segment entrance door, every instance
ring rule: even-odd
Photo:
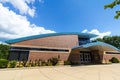
[[[87,63],[91,63],[91,53],[89,52],[82,52],[84,51],[80,52],[80,60],[81,64]]]

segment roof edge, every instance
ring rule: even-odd
[[[23,41],[34,39],[38,38],[49,37],[53,36],[66,35],[78,35],[82,37],[93,38],[91,37],[96,37],[98,35],[88,33],[84,33],[74,32],[64,32],[60,33],[51,33],[43,34],[35,35],[24,37],[13,39],[5,41],[6,43],[10,44]]]
[[[79,46],[75,46],[71,49],[83,48],[87,48],[93,46],[99,45],[103,46],[107,46],[116,50],[120,52],[120,50],[114,46],[110,44],[98,41],[97,42],[93,42],[89,43]]]

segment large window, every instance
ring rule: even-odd
[[[30,51],[10,51],[9,58],[9,60],[13,60],[22,61],[27,61],[28,60],[29,52]]]
[[[90,42],[90,39],[88,38],[79,38],[79,45],[85,44]]]
[[[24,47],[11,47],[10,49],[11,51],[14,50],[27,51],[32,50],[45,51],[52,51],[65,52],[69,52],[69,50],[65,49],[56,49],[44,48],[36,48]]]

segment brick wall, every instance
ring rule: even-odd
[[[114,57],[118,58],[120,61],[120,54],[104,54],[103,57],[104,63],[108,63],[111,58]]]
[[[78,35],[61,35],[59,36],[54,36],[48,37],[40,38],[29,40],[24,41],[15,43],[12,45],[21,45],[34,46],[47,47],[51,47],[64,48],[70,48],[74,46],[78,45]]]
[[[58,52],[60,53],[56,52],[49,52],[51,51],[47,52],[49,51],[45,52],[46,51],[42,52],[38,51],[33,52],[34,51],[30,52],[28,60],[33,60],[33,61],[37,59],[37,60],[41,59],[42,60],[47,60],[53,57],[59,58],[57,57],[60,56],[60,60],[64,60],[62,61],[68,60],[69,54],[70,53],[64,52],[66,53]]]
[[[74,49],[76,50],[72,50],[69,56],[69,59],[68,60],[73,62],[77,62],[80,63],[80,52],[79,54],[80,50],[78,49]]]

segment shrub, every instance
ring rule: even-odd
[[[42,62],[39,58],[38,62],[38,66],[41,66],[42,64]]]
[[[54,58],[54,57],[50,59],[49,60],[54,67],[58,62],[58,58]]]
[[[71,65],[79,65],[81,63],[77,62],[71,62]]]
[[[27,61],[23,61],[23,64],[22,64],[25,68],[27,64]]]
[[[31,67],[32,62],[33,61],[29,60],[27,65],[25,66],[27,67]]]
[[[53,65],[50,59],[46,62],[47,66],[52,66]]]
[[[71,62],[69,61],[64,61],[64,65],[71,65]]]
[[[35,66],[38,66],[38,60],[35,60]]]
[[[24,67],[23,64],[23,62],[21,61],[19,61],[17,67]]]
[[[47,66],[47,62],[43,61],[41,63],[42,66]]]
[[[12,68],[16,67],[17,61],[15,60],[11,61],[10,60],[9,67]]]
[[[35,63],[32,61],[31,63],[31,67],[35,67]]]
[[[113,63],[119,63],[119,61],[116,57],[112,57],[109,61]]]
[[[7,68],[8,64],[9,61],[5,59],[0,59],[0,68]]]

